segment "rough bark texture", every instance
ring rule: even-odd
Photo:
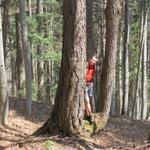
[[[3,2],[3,6],[4,10],[3,13],[3,20],[2,24],[3,30],[3,40],[4,54],[4,59],[6,59],[7,53],[8,53],[6,49],[7,45],[7,42],[8,38],[7,40],[8,35],[8,31],[9,27],[8,29],[9,23],[9,13],[10,1],[12,0],[6,0],[4,1]]]
[[[86,46],[86,24],[85,19],[86,21],[85,14],[85,0],[65,0],[63,3],[64,22],[63,35],[63,43],[62,58],[60,74],[58,87],[56,95],[54,107],[51,116],[47,122],[43,127],[43,129],[47,129],[51,132],[62,131],[70,135],[79,134],[80,130],[82,127],[82,122],[84,114],[84,100],[85,78],[85,68]]]
[[[12,88],[13,84],[12,86],[13,83],[12,78],[13,75],[12,70],[13,66],[12,68],[12,58],[11,54],[10,41],[10,35],[9,37],[10,29],[10,21],[9,23],[10,15],[9,17],[10,4],[11,0],[4,0],[6,1],[2,1],[3,12],[2,15],[3,15],[2,24],[3,40],[4,56],[5,63],[5,67],[7,75],[7,83],[8,89],[7,87],[8,93],[8,95],[12,95],[13,94],[12,91],[13,91]]]
[[[101,112],[105,114],[107,120],[109,115],[111,102],[113,86],[114,82],[113,84],[114,79],[116,62],[117,46],[117,38],[119,25],[119,21],[121,8],[121,1],[117,0],[109,0],[107,1],[106,14],[106,46],[104,62],[102,69],[101,81],[100,92],[100,98],[98,102],[97,109],[98,112]]]
[[[21,39],[21,30],[19,20],[19,15],[17,14],[15,15],[16,23],[16,44],[17,48],[16,61],[16,67],[15,65],[16,74],[15,72],[16,78],[16,84],[17,90],[22,90],[20,89],[24,86],[23,85],[25,82],[25,80],[23,66],[23,56],[22,52]]]
[[[26,105],[27,109],[27,112],[30,116],[31,112],[32,98],[32,83],[31,66],[31,60],[30,51],[30,47],[28,39],[27,23],[26,21],[25,4],[24,0],[19,0],[19,13],[20,17],[21,31],[22,37],[23,51],[23,55],[25,66],[25,70],[26,86],[26,93],[27,107]]]

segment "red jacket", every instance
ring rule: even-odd
[[[93,78],[93,77],[96,73],[96,69],[94,64],[89,60],[88,62],[88,66],[86,68],[86,83],[89,82],[91,82]]]

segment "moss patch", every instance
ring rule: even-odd
[[[94,130],[94,124],[92,124],[88,121],[87,120],[83,120],[83,128],[88,132],[91,134],[93,134]]]
[[[54,150],[54,145],[56,145],[56,143],[55,142],[51,140],[47,140],[45,143],[45,149],[43,150]]]

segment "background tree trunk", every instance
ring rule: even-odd
[[[8,89],[7,87],[8,95],[10,95],[14,94],[12,88],[13,84],[12,86],[13,80],[12,82],[13,71],[12,71],[14,67],[12,65],[12,61],[13,61],[11,53],[12,52],[10,48],[10,21],[9,22],[10,18],[9,13],[10,8],[11,0],[6,0],[2,2],[3,10],[2,16],[3,16],[2,22],[3,40],[4,56],[5,63],[5,67],[7,75],[7,83]]]
[[[15,70],[16,74],[16,83],[17,91],[23,90],[21,89],[24,87],[25,83],[25,79],[23,67],[23,56],[22,51],[23,53],[22,49],[21,40],[21,30],[19,20],[19,15],[17,14],[15,15],[16,23],[16,45],[17,49],[16,56],[16,63],[15,68],[16,72]]]
[[[5,0],[3,3],[3,9],[4,7],[3,16],[2,26],[3,28],[3,40],[4,54],[4,59],[6,59],[7,54],[8,50],[7,47],[8,35],[8,31],[9,27],[8,29],[9,25],[9,9],[11,0]]]
[[[94,29],[93,26],[93,0],[86,0],[86,23],[87,39],[87,60],[93,56],[96,52],[96,50],[94,44],[93,29]]]
[[[143,14],[144,18],[143,31],[144,32],[143,35],[144,42],[142,57],[142,106],[141,119],[146,119],[147,115],[148,100],[147,89],[147,24],[149,9],[150,5],[149,7],[149,2],[147,2],[142,0],[141,2],[143,3]]]
[[[26,96],[27,112],[30,116],[31,115],[31,111],[32,99],[32,82],[31,65],[31,61],[30,50],[30,46],[28,40],[27,21],[26,23],[25,3],[25,1],[23,0],[19,0],[19,13],[20,17],[21,31],[22,37],[23,51],[23,55],[25,67],[25,71],[26,85]]]
[[[2,15],[1,6],[0,9],[0,55],[1,53],[0,58],[0,123],[4,124],[2,125],[7,125],[8,123],[8,112],[9,102],[8,98],[7,85],[7,80],[5,68],[4,59],[4,52],[3,45],[2,30]],[[1,5],[1,1],[0,3]]]
[[[28,4],[29,14],[29,16],[32,16],[32,4],[31,0],[27,0]],[[33,7],[33,9],[34,9],[34,8]]]
[[[128,112],[128,99],[129,93],[128,95],[129,87],[129,63],[128,59],[129,55],[128,57],[129,53],[129,41],[130,25],[130,15],[128,3],[129,3],[128,0],[125,0],[125,24],[124,39],[124,62],[123,60],[124,64],[124,76],[123,87],[124,85],[123,92],[123,112],[124,116],[126,116],[127,118]]]
[[[40,42],[37,46],[37,55],[38,55],[40,59],[37,60],[37,70],[38,86],[38,91],[37,95],[38,101],[43,101],[45,99],[44,94],[45,96],[44,80],[44,63],[42,59],[41,58],[43,47],[42,41],[40,41]],[[43,0],[37,0],[37,10],[38,18],[37,16],[38,24],[38,32],[42,34],[40,35],[43,36],[42,31],[43,20],[42,22],[41,19],[42,21],[41,16],[43,13]]]
[[[123,62],[122,56],[123,50],[123,31],[124,25],[123,14],[120,20],[119,31],[120,34],[118,36],[118,56],[116,66],[117,64],[116,69],[117,69],[116,72],[116,100],[117,98],[116,103],[116,111],[115,111],[117,116],[121,115],[123,106],[123,87],[122,74],[123,70],[122,66],[123,66],[122,62]]]
[[[147,31],[145,27],[147,27],[147,16],[149,11],[149,7],[145,7],[146,2],[141,0],[140,6],[141,5],[142,5],[141,14],[140,30],[140,34],[139,51],[139,55],[138,66],[138,70],[136,79],[136,83],[135,94],[133,108],[134,106],[133,113],[132,117],[136,119],[140,119],[141,117],[141,112],[144,119],[147,114],[147,108],[144,108],[146,103],[147,103],[147,99],[145,94],[147,93],[146,84],[146,75],[142,74],[144,75],[143,81],[142,83],[140,84],[141,75],[142,63],[142,62],[145,63],[145,60],[143,60],[143,56],[145,56],[142,54],[146,53],[143,51],[146,51],[146,47],[145,47],[147,43],[145,40],[147,40],[147,33],[146,33]],[[141,98],[139,94],[140,86],[142,84],[142,96]],[[144,68],[143,70],[144,72],[142,73],[146,73]],[[142,99],[142,103],[140,103],[140,99]],[[147,3],[148,5],[146,6],[149,6],[149,2]],[[141,110],[141,104],[142,106],[142,112]],[[146,91],[143,92],[143,90],[144,90]],[[145,67],[147,66],[143,66]],[[144,82],[144,85],[143,83]]]

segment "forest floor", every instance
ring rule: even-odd
[[[40,127],[48,119],[52,107],[41,103],[33,102],[33,111],[31,116],[27,116],[25,109],[25,101],[16,99],[17,98],[11,98],[10,102],[9,123],[7,127],[0,126],[0,150],[114,150],[112,149],[121,150],[129,150],[134,149],[139,150],[146,149],[150,149],[150,147],[145,148],[143,145],[147,145],[147,140],[148,134],[150,130],[150,121],[144,121],[136,120],[121,118],[110,118],[107,125],[105,130],[95,135],[90,138],[84,139],[67,137],[63,137],[59,135],[57,136],[49,137],[48,135],[39,137],[30,137],[30,135]]]

